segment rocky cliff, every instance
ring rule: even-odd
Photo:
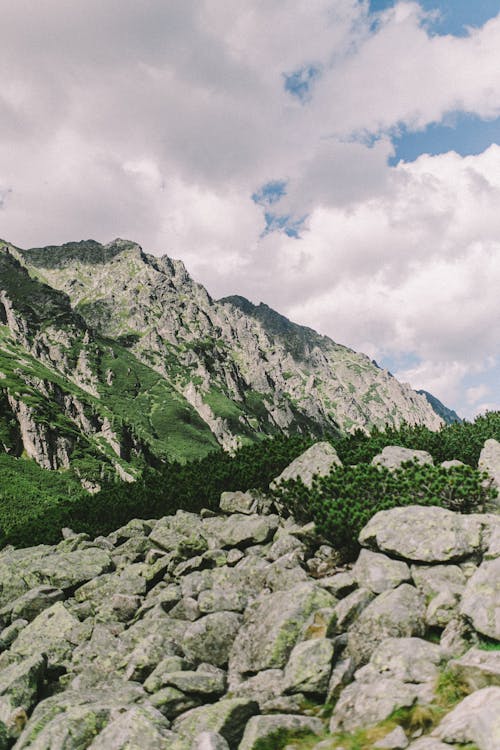
[[[154,521],[135,520],[106,537],[93,539],[66,529],[59,545],[0,552],[0,747],[21,750],[256,750],[281,748],[294,737],[291,747],[336,750],[358,748],[404,750],[499,749],[500,701],[499,554],[500,516],[482,513],[466,516],[436,507],[409,506],[377,513],[361,533],[362,552],[353,566],[340,566],[338,553],[317,535],[313,524],[300,525],[263,495],[239,492],[222,494],[219,512],[179,513]],[[312,459],[317,470],[326,471],[338,464],[330,447],[317,446],[287,472],[307,479]],[[491,440],[483,457],[487,465],[494,447],[498,461],[500,445]]]
[[[309,329],[294,324],[265,305],[256,306],[239,296],[214,301],[203,287],[193,281],[180,261],[146,255],[134,242],[117,240],[105,246],[93,241],[25,250],[0,242],[0,387],[9,404],[1,433],[12,434],[12,422],[17,422],[17,432],[6,449],[17,452],[20,446],[43,466],[57,469],[72,464],[95,485],[111,469],[132,480],[142,465],[167,458],[191,458],[203,455],[220,444],[226,451],[273,433],[310,433],[319,436],[404,422],[438,428],[443,422],[428,400],[365,357]]]

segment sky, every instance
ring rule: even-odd
[[[425,388],[467,418],[500,405],[500,0],[196,0],[15,0],[0,0],[2,39],[0,47],[0,236],[22,248],[92,238],[105,243],[118,236],[137,241],[147,252],[179,258],[214,297],[240,293],[257,303],[262,301],[294,320],[368,355],[415,388]]]

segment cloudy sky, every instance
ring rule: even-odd
[[[465,417],[500,404],[500,0],[162,0],[0,0],[2,39],[0,47],[0,236],[24,248],[91,237],[104,242],[118,236],[137,240],[147,251],[183,259],[191,272],[215,297],[238,293],[273,306],[291,318],[371,356],[414,387],[428,389]]]

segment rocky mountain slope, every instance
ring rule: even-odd
[[[215,302],[203,287],[193,281],[180,261],[146,255],[137,244],[119,239],[104,246],[91,240],[61,246],[24,250],[0,242],[0,438],[5,450],[17,456],[23,451],[44,467],[58,469],[71,465],[91,489],[106,475],[117,471],[123,479],[133,479],[143,466],[167,459],[200,457],[219,445],[228,450],[268,434],[303,432],[318,436],[404,421],[437,429],[443,421],[425,397],[402,384],[368,358],[292,322],[264,305],[256,306],[238,296]]]
[[[406,506],[377,513],[361,533],[362,552],[352,567],[339,566],[338,553],[318,537],[313,524],[300,525],[264,496],[239,492],[222,494],[219,512],[183,513],[153,521],[134,520],[106,537],[94,539],[66,530],[61,544],[17,550],[8,547],[0,553],[0,748],[47,750],[279,750],[294,737],[291,747],[333,750],[360,748],[395,750],[500,749],[500,628],[499,624],[500,516],[489,513],[462,515],[437,507]],[[338,464],[329,445],[316,445],[284,473],[310,480],[311,468],[323,473]],[[488,455],[500,456],[500,444],[492,440]]]

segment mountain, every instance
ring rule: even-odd
[[[190,277],[181,261],[147,255],[137,243],[118,239],[104,246],[92,240],[24,250],[0,241],[0,441],[5,451],[14,456],[25,454],[47,469],[71,469],[89,489],[97,488],[108,475],[133,480],[145,467],[169,459],[185,460],[200,457],[221,445],[226,451],[273,434],[309,433],[319,437],[405,421],[437,429],[443,422],[428,400],[365,356],[290,321],[263,304],[257,306],[239,296],[216,301]]]
[[[459,423],[463,421],[455,411],[447,407],[438,399],[430,393],[424,390],[418,390],[417,392],[426,398],[434,410],[442,419],[447,424]]]

